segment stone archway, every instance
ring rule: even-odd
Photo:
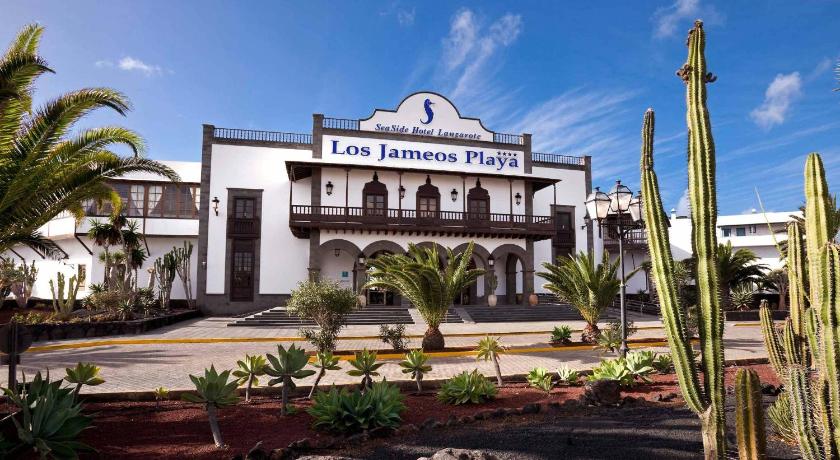
[[[440,261],[441,267],[445,267],[448,261],[448,257],[447,248],[435,242],[425,241],[424,242],[416,243],[415,246],[422,248],[436,248],[438,255]]]
[[[495,261],[496,272],[498,276],[501,270],[503,278],[500,277],[500,285],[504,282],[506,303],[511,304],[517,304],[516,296],[518,275],[521,273],[521,280],[522,296],[518,303],[525,305],[528,304],[528,296],[534,292],[534,281],[533,254],[529,254],[524,248],[513,244],[505,244],[496,248],[491,255]]]
[[[470,288],[469,294],[470,304],[475,305],[482,305],[486,303],[487,295],[492,294],[489,281],[490,277],[486,275],[482,275]],[[472,257],[472,261],[476,268],[482,269],[486,271],[493,269],[489,265],[489,261],[491,256],[489,251],[479,244],[474,243]],[[468,247],[469,243],[463,243],[453,248],[453,253],[458,254],[462,253]],[[480,284],[483,289],[477,289]]]
[[[346,287],[358,292],[364,268],[358,261],[359,257],[363,252],[353,243],[347,240],[341,239],[333,239],[322,243],[318,248],[317,261],[318,259],[318,278],[323,279],[331,279]]]
[[[405,253],[406,249],[396,243],[392,241],[383,240],[379,240],[370,244],[363,249],[362,252],[365,257],[371,257],[374,253],[385,251],[390,253],[397,254]]]
[[[374,258],[380,254],[404,254],[406,250],[398,244],[392,241],[383,240],[379,240],[368,245],[362,250],[362,254],[369,260]],[[400,294],[396,292],[385,291],[377,289],[371,289],[364,292],[367,297],[369,305],[402,305],[402,298]],[[373,302],[374,298],[376,297],[377,302]],[[363,279],[365,273],[361,273]],[[383,300],[380,304],[380,296]]]

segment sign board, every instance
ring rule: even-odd
[[[360,130],[441,137],[490,142],[494,140],[493,132],[484,128],[480,120],[473,118],[467,118],[461,117],[456,107],[447,99],[439,94],[428,92],[422,92],[410,95],[401,102],[395,111],[378,109],[367,119],[360,120],[359,125]]]
[[[490,149],[485,147],[380,139],[344,136],[324,135],[322,143],[322,157],[325,161],[359,165],[430,170],[458,171],[478,173],[519,175],[524,173],[524,150]]]

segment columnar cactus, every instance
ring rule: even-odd
[[[705,454],[708,459],[723,458],[726,451],[725,440],[723,347],[722,338],[723,328],[717,260],[715,170],[715,151],[708,111],[706,107],[706,83],[713,82],[716,78],[707,72],[704,53],[705,37],[702,22],[697,20],[688,37],[688,61],[677,73],[686,83],[687,92],[688,158],[688,185],[691,208],[693,249],[697,258],[697,284],[699,312],[699,332],[702,354],[699,366],[695,362],[686,320],[686,306],[680,304],[668,233],[668,224],[665,216],[653,160],[654,114],[652,110],[646,111],[642,133],[641,173],[647,236],[654,277],[658,290],[663,322],[681,389],[688,405],[701,419]],[[704,383],[700,384],[700,373],[704,374]]]
[[[60,272],[57,275],[57,281],[54,285],[53,279],[48,281],[53,298],[52,303],[56,316],[60,319],[65,320],[70,318],[74,310],[78,291],[84,279],[77,281],[77,276],[71,276],[68,281],[67,295],[65,298],[65,275]]]
[[[176,257],[172,251],[163,255],[163,257],[155,260],[154,267],[154,272],[157,277],[158,293],[161,309],[168,310],[169,306],[173,282],[176,275],[176,268],[177,264]]]
[[[736,428],[739,456],[739,460],[757,460],[766,458],[766,436],[763,412],[761,387],[758,375],[754,370],[740,369],[736,372],[735,383],[736,405]]]
[[[807,460],[837,458],[840,453],[840,341],[840,247],[830,239],[828,222],[829,196],[822,161],[818,154],[812,153],[807,158],[805,170],[805,185],[806,203],[804,244],[799,223],[793,223],[788,226],[788,268],[790,277],[791,313],[780,339],[766,307],[762,309],[761,319],[765,342],[774,367],[788,389],[792,415],[802,457]]]

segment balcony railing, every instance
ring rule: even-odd
[[[550,239],[555,231],[553,217],[516,214],[463,212],[459,211],[420,211],[413,209],[375,209],[356,207],[291,205],[290,226],[297,229],[314,228],[386,230],[469,233],[492,235],[509,235],[539,239]]]
[[[226,128],[214,128],[214,138],[219,139],[273,142],[304,144],[312,144],[312,135],[310,134],[268,131]]]
[[[257,218],[241,218],[229,217],[228,219],[227,230],[228,236],[242,238],[259,238],[260,220]]]
[[[633,248],[646,247],[647,243],[646,230],[643,228],[639,228],[626,231],[623,241],[625,248]],[[617,248],[619,243],[618,238],[618,234],[616,230],[612,228],[604,228],[604,247]]]
[[[532,152],[531,155],[532,162],[539,163],[557,164],[564,165],[585,166],[585,161],[584,157],[555,154],[548,153]]]

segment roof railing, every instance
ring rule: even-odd
[[[253,130],[230,128],[214,128],[214,138],[221,139],[273,142],[303,144],[312,144],[312,135],[303,133],[294,133],[270,131]]]
[[[567,165],[584,166],[585,164],[585,157],[536,152],[532,152],[531,155],[532,162]]]

